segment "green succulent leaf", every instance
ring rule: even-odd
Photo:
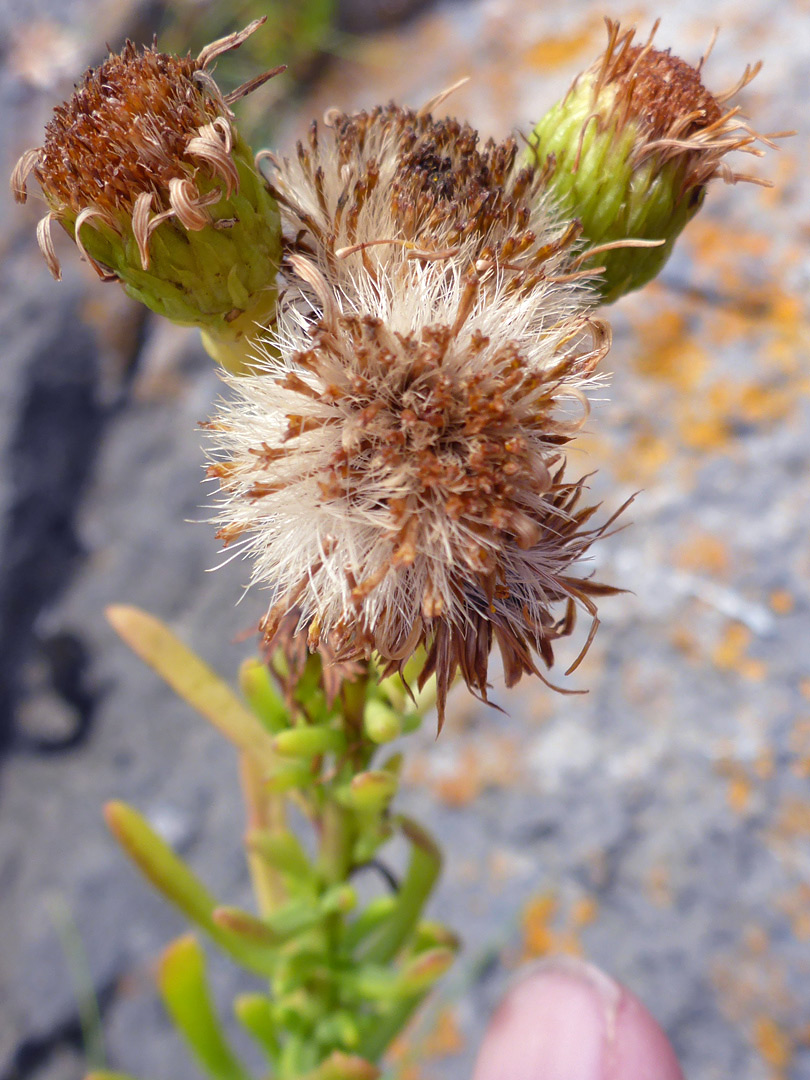
[[[239,675],[240,688],[251,709],[267,728],[270,733],[275,734],[288,727],[289,719],[287,708],[278,694],[266,665],[256,658],[248,658],[241,665]]]
[[[250,1080],[249,1074],[238,1061],[227,1042],[211,999],[206,976],[206,963],[203,950],[191,934],[178,939],[167,948],[162,956],[158,976],[158,984],[164,1004],[176,1026],[186,1040],[200,1065],[215,1080]]]
[[[134,607],[118,605],[107,608],[107,617],[118,634],[140,658],[156,671],[172,689],[241,750],[249,754],[269,768],[275,763],[271,740],[261,723],[239,700],[225,682],[220,678],[158,619]]]
[[[287,757],[308,759],[329,752],[344,752],[346,745],[346,737],[342,731],[318,725],[294,728],[278,733],[273,740],[273,748],[277,754]]]
[[[277,870],[299,883],[311,881],[315,878],[315,871],[305,850],[295,835],[287,829],[274,831],[257,829],[248,833],[246,842],[249,849],[262,857]]]
[[[407,872],[398,892],[394,912],[366,940],[361,951],[362,958],[367,962],[386,963],[392,959],[403,946],[418,923],[423,908],[441,872],[442,860],[440,849],[424,829],[408,819],[402,817],[399,823],[402,832],[411,844],[411,856]]]
[[[266,948],[218,924],[213,917],[219,903],[199,879],[137,811],[122,802],[109,802],[105,808],[105,816],[108,826],[120,845],[151,884],[189,919],[208,933],[216,943],[239,963],[258,974],[271,974],[273,969],[273,957]]]
[[[268,998],[261,994],[243,994],[236,998],[234,1005],[234,1013],[239,1022],[259,1044],[264,1050],[270,1060],[275,1061],[279,1051],[279,1045],[276,1026],[274,1022],[272,1004]]]

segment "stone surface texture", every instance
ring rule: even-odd
[[[446,106],[490,135],[529,128],[604,44],[604,13],[648,28],[663,13],[657,42],[696,62],[717,26],[721,29],[705,75],[713,89],[735,83],[746,62],[764,59],[764,69],[742,99],[758,130],[801,130],[752,169],[775,188],[715,186],[659,282],[615,306],[611,380],[573,457],[609,510],[639,492],[622,529],[594,551],[596,575],[629,591],[603,602],[596,643],[568,685],[587,696],[555,696],[538,683],[492,693],[503,714],[454,693],[447,727],[437,742],[430,722],[412,742],[404,805],[426,821],[446,848],[446,871],[432,910],[462,931],[466,947],[456,970],[399,1048],[390,1075],[465,1080],[486,1019],[520,965],[554,950],[575,951],[607,969],[644,1000],[670,1035],[690,1080],[810,1080],[810,399],[808,314],[810,198],[806,93],[810,54],[810,8],[805,0],[687,1],[660,11],[646,0],[542,5],[533,0],[473,0],[435,5],[403,26],[350,40],[282,121],[279,145],[288,147],[328,105],[350,110],[392,98],[416,105],[465,75],[471,79]],[[84,1067],[76,990],[61,935],[78,937],[100,1005],[109,1066],[156,1080],[182,1080],[197,1075],[156,1002],[151,967],[160,949],[183,926],[128,867],[102,827],[101,803],[118,796],[139,807],[228,903],[249,903],[235,762],[227,747],[126,652],[104,622],[104,605],[124,601],[157,613],[228,678],[251,648],[246,636],[262,609],[263,596],[250,593],[235,607],[248,571],[236,563],[215,572],[217,544],[205,519],[199,432],[221,385],[193,335],[143,320],[111,285],[103,288],[64,246],[65,281],[53,284],[34,247],[37,204],[21,209],[0,200],[0,456],[0,698],[4,756],[0,772],[0,1079],[78,1080]],[[22,149],[37,143],[48,110],[84,66],[137,27],[149,38],[150,9],[88,0],[0,5],[0,161],[6,174]],[[215,962],[216,984],[226,1001],[238,983],[227,964]]]

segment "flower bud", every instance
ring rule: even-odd
[[[375,743],[382,744],[389,742],[398,737],[402,732],[402,720],[400,714],[377,699],[373,699],[367,703],[364,715],[364,729],[368,738]]]
[[[370,770],[355,775],[345,795],[345,801],[360,813],[380,814],[385,810],[397,792],[398,786],[397,778],[384,770]]]
[[[341,752],[345,750],[345,735],[340,730],[319,726],[308,726],[294,728],[280,733],[274,737],[273,746],[276,752],[285,757],[310,758],[320,754],[331,752]]]
[[[739,115],[739,107],[725,108],[730,99],[753,79],[761,66],[747,67],[736,87],[715,97],[702,85],[701,62],[696,69],[668,51],[652,49],[652,34],[645,45],[634,44],[634,29],[622,32],[618,23],[607,20],[608,48],[592,67],[576,79],[565,97],[538,123],[530,139],[530,158],[547,170],[549,187],[556,196],[562,215],[579,219],[592,262],[603,266],[601,285],[602,302],[610,302],[650,281],[664,266],[681,231],[702,205],[707,183],[718,176],[728,183],[754,178],[733,172],[722,160],[729,150],[741,150],[761,157],[758,141],[773,145],[766,137],[757,135]]]
[[[44,146],[24,152],[11,177],[12,192],[19,203],[27,201],[26,180],[33,171],[50,209],[37,229],[39,245],[55,278],[61,274],[51,235],[52,222],[61,224],[103,281],[120,280],[128,294],[176,323],[200,326],[209,354],[235,371],[244,367],[247,345],[258,325],[272,322],[275,310],[275,279],[280,256],[279,210],[235,125],[230,105],[277,72],[266,73],[224,97],[207,69],[217,56],[240,45],[260,26],[264,19],[205,47],[196,59],[163,54],[152,48],[137,49],[129,40],[120,54],[112,54],[96,69],[88,69],[70,100],[57,108],[47,126]]]

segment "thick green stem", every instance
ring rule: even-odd
[[[328,884],[338,884],[346,881],[351,869],[351,856],[354,833],[350,814],[331,798],[327,798],[321,817],[320,870]]]
[[[364,736],[364,726],[363,722],[368,686],[368,669],[355,681],[348,681],[344,683],[341,693],[343,708],[343,720],[353,772],[359,772],[365,767],[375,747],[368,745],[368,741]]]

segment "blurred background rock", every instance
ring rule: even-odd
[[[488,1013],[521,963],[556,949],[580,952],[611,971],[645,1000],[672,1037],[690,1080],[807,1080],[810,1076],[810,549],[808,310],[810,211],[806,101],[810,30],[807,0],[687,1],[665,11],[647,2],[537,4],[534,0],[241,2],[233,5],[30,1],[0,6],[0,137],[5,175],[82,70],[126,37],[194,50],[265,10],[270,25],[218,72],[228,82],[285,61],[291,72],[256,95],[246,116],[257,144],[289,147],[332,104],[350,110],[393,98],[417,105],[464,75],[472,77],[447,106],[492,136],[529,128],[603,46],[605,13],[647,29],[663,14],[657,42],[695,63],[718,25],[722,30],[705,72],[710,88],[726,88],[756,58],[766,66],[742,100],[759,131],[801,127],[800,134],[754,168],[774,189],[715,187],[658,283],[614,307],[613,378],[573,459],[610,510],[639,490],[624,529],[594,551],[598,576],[630,591],[604,603],[597,641],[570,684],[588,696],[557,697],[536,682],[493,692],[502,714],[457,695],[438,743],[429,724],[413,746],[406,797],[447,848],[447,869],[433,909],[462,930],[467,949],[440,997],[398,1049],[398,1075],[464,1080]],[[207,574],[219,556],[205,513],[198,423],[221,387],[195,336],[146,319],[112,286],[102,287],[65,245],[63,283],[54,285],[34,245],[35,198],[22,210],[0,202],[0,549],[0,1079],[76,1080],[97,1049],[96,1001],[108,1066],[158,1080],[183,1080],[196,1074],[155,1001],[149,965],[181,923],[138,879],[102,829],[100,804],[114,795],[138,805],[227,902],[245,902],[249,887],[238,842],[243,826],[234,762],[223,744],[130,656],[103,622],[106,603],[133,602],[164,618],[227,677],[234,676],[264,599],[253,593],[234,606],[248,573],[237,563]],[[215,964],[223,1001],[235,988],[227,964]]]

